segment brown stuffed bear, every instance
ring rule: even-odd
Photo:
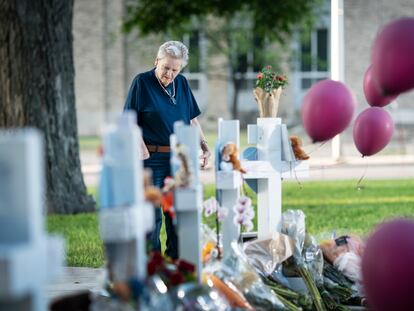
[[[309,159],[309,157],[301,147],[302,146],[302,142],[300,138],[297,136],[290,136],[291,145],[296,159],[299,160],[305,160]]]
[[[246,172],[241,166],[241,164],[238,158],[238,151],[236,145],[233,143],[228,143],[222,148],[221,153],[221,157],[223,162],[232,164],[232,169],[235,170],[239,171],[242,173],[246,173]]]
[[[159,205],[161,200],[161,196],[162,196],[160,189],[152,184],[152,175],[150,170],[145,168],[144,173],[144,191],[145,201],[152,203],[154,205]]]

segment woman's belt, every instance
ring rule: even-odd
[[[155,152],[166,153],[171,152],[171,150],[170,146],[166,146],[150,145],[146,145],[147,148],[149,152]]]

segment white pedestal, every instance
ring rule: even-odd
[[[240,228],[233,223],[234,214],[233,207],[240,196],[240,188],[242,185],[242,180],[241,173],[237,171],[225,171],[219,170],[220,166],[219,161],[221,157],[220,153],[222,148],[225,144],[233,142],[239,150],[239,143],[240,139],[239,134],[239,120],[226,120],[218,119],[218,136],[216,152],[216,186],[219,205],[228,209],[228,215],[223,221],[222,227],[223,245],[223,251],[224,253],[231,248],[231,242],[238,239],[240,232]]]
[[[199,181],[199,154],[198,156],[200,138],[198,128],[191,126],[185,125],[181,122],[174,123],[174,134],[170,139],[173,155],[176,151],[174,147],[178,144],[182,145],[184,150],[187,152],[189,168],[192,176],[189,187],[175,189],[174,196],[174,206],[176,210],[177,220],[177,224],[178,248],[179,258],[183,259],[195,265],[198,281],[201,282],[201,272],[202,268],[201,259],[201,247],[200,240],[201,234],[200,230],[201,226],[202,192],[202,187]],[[177,172],[173,172],[175,175]]]
[[[42,311],[46,310],[45,300],[42,294],[42,288],[50,278],[60,274],[64,256],[64,247],[62,238],[47,236],[44,229],[43,203],[44,197],[44,161],[42,136],[39,131],[32,129],[23,129],[14,131],[0,132],[0,286],[0,310],[30,311]]]
[[[257,150],[257,161],[251,161],[242,160],[241,165],[248,172],[244,175],[244,179],[253,179],[257,180],[257,193],[258,235],[259,239],[274,231],[279,231],[281,227],[282,187],[281,180],[288,178],[301,178],[308,177],[308,171],[309,167],[307,162],[301,162],[295,160],[287,130],[286,125],[282,123],[280,118],[257,118],[257,125],[248,125],[248,142],[252,144],[256,144]]]
[[[113,281],[127,281],[132,278],[145,279],[147,270],[146,259],[146,233],[152,230],[154,223],[154,212],[152,206],[144,203],[143,175],[142,161],[139,160],[141,151],[139,143],[141,134],[136,122],[136,116],[134,112],[126,112],[120,116],[116,125],[112,125],[107,128],[103,136],[104,148],[103,165],[100,184],[100,200],[101,206],[99,216],[101,237],[104,243],[106,256]]]

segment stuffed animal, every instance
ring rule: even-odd
[[[246,172],[241,166],[241,164],[238,158],[238,151],[236,145],[233,143],[227,143],[222,147],[221,152],[221,156],[220,169],[226,171],[236,170],[242,173],[246,173]]]
[[[144,191],[145,201],[152,203],[154,205],[159,205],[161,200],[161,196],[162,196],[160,189],[152,184],[152,175],[150,170],[145,168],[144,173]]]
[[[297,136],[290,136],[291,145],[296,159],[299,160],[305,160],[309,159],[309,157],[302,148],[302,143],[301,139]]]

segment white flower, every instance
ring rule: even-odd
[[[242,225],[245,221],[246,223],[247,219],[244,214],[236,214],[233,219],[234,224],[237,225]]]
[[[254,218],[255,214],[253,207],[248,207],[250,208],[247,208],[245,212],[244,213],[244,214],[246,217],[247,218],[250,220]]]
[[[217,211],[218,205],[218,203],[215,197],[212,197],[207,200],[203,202],[203,207],[205,216],[208,217],[210,216]]]
[[[223,207],[218,207],[218,219],[219,221],[223,221],[227,216],[229,212],[227,208]]]
[[[164,185],[162,189],[165,193],[166,192],[170,190],[175,186],[175,182],[174,178],[173,178],[169,176],[167,176],[164,180]]]
[[[248,207],[251,206],[252,202],[250,198],[246,196],[241,196],[238,200],[238,204],[243,205]]]
[[[237,214],[244,214],[245,212],[248,208],[247,206],[239,204],[237,204],[233,206],[233,211]]]
[[[250,220],[248,220],[242,223],[242,225],[243,225],[246,232],[250,232],[253,228],[253,226],[254,226],[252,221]]]
[[[247,204],[244,205],[239,202],[237,204],[233,206],[233,212],[234,210],[235,214],[242,215],[247,219],[251,220],[252,219],[254,218],[255,214],[254,210],[252,206]]]

